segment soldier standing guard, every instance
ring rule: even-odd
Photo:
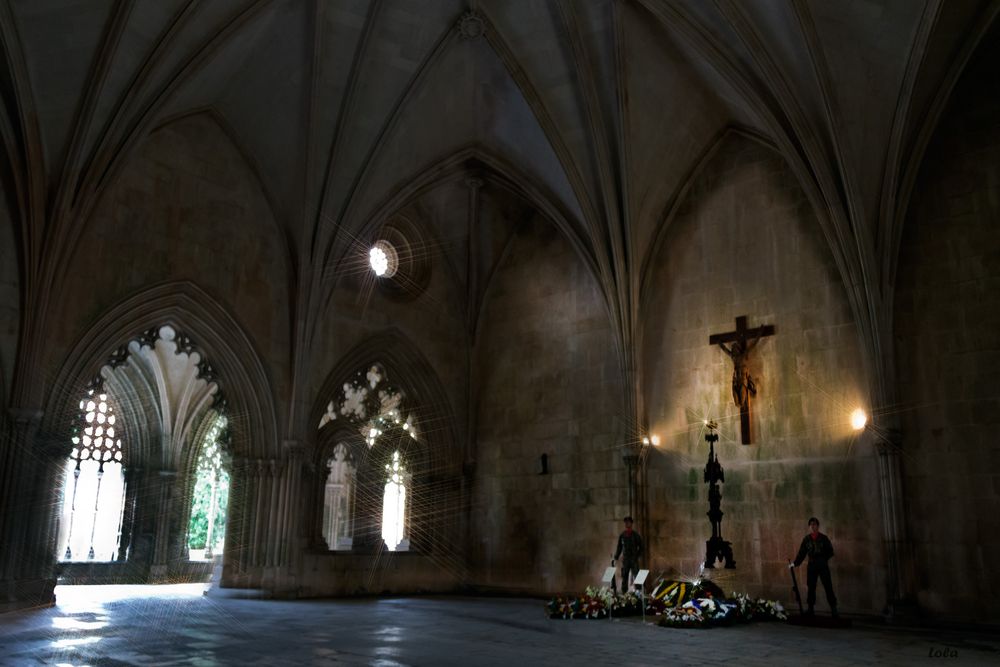
[[[639,534],[633,530],[633,518],[627,515],[624,519],[625,529],[619,536],[617,547],[612,564],[621,556],[621,592],[625,593],[628,589],[630,572],[634,575],[638,574],[638,564],[642,554],[643,546],[642,540]]]
[[[811,517],[808,522],[810,533],[803,538],[800,548],[794,562],[789,567],[798,567],[808,555],[807,582],[807,602],[808,606],[807,615],[813,615],[816,596],[816,589],[817,577],[822,582],[831,610],[831,614],[834,618],[838,617],[837,602],[832,586],[832,582],[828,562],[834,555],[832,543],[826,535],[819,532],[819,520],[815,517]]]

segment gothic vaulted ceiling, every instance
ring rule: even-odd
[[[146,134],[178,117],[202,110],[214,113],[255,168],[287,239],[301,306],[321,299],[313,275],[336,258],[341,239],[364,230],[383,205],[431,168],[457,156],[478,156],[502,171],[507,164],[559,217],[600,280],[624,340],[630,336],[645,257],[687,180],[721,135],[733,126],[758,136],[783,154],[821,214],[823,229],[860,318],[877,331],[907,197],[926,141],[961,69],[997,12],[998,3],[985,0],[774,0],[763,2],[689,0],[7,0],[0,11],[3,46],[0,123],[7,160],[3,175],[12,217],[18,224],[25,289],[39,294],[59,283],[59,271],[99,197]]]

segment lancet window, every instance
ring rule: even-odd
[[[407,469],[405,448],[399,447],[400,438],[417,440],[417,426],[413,417],[405,411],[406,398],[403,392],[391,384],[383,367],[379,364],[374,364],[365,371],[359,371],[349,380],[329,403],[319,423],[319,429],[334,421],[342,421],[357,429],[369,449],[374,450],[378,444],[386,448],[393,442],[392,454],[386,458],[383,497],[381,523],[381,536],[388,550],[402,551],[409,549],[408,530],[408,506],[411,494],[411,474]],[[335,473],[332,465],[324,502],[324,537],[332,550],[338,539],[330,540],[336,530],[343,530],[341,522],[334,529],[331,522],[340,521],[341,515],[333,507],[332,500],[340,491],[330,487],[330,481]],[[352,502],[347,500],[346,511],[351,512]]]
[[[386,464],[386,481],[383,494],[382,537],[387,548],[391,551],[403,551],[408,549],[409,543],[407,536],[407,492],[410,485],[410,475],[398,450],[393,452],[390,462]]]
[[[353,520],[356,470],[347,447],[344,443],[338,443],[327,463],[328,473],[324,490],[323,535],[329,550],[350,550],[353,545]]]
[[[226,466],[226,459],[222,444],[228,422],[225,416],[213,411],[209,417],[211,424],[201,439],[200,452],[197,461],[188,536],[188,543],[191,560],[211,559],[223,551],[230,479]]]
[[[88,390],[79,402],[77,414],[71,426],[72,450],[66,463],[63,487],[63,506],[59,550],[60,558],[65,561],[111,561],[117,558],[125,491],[121,429],[108,394],[98,388]]]

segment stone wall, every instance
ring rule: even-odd
[[[286,240],[280,232],[260,184],[241,153],[211,115],[199,114],[183,118],[157,130],[139,147],[91,217],[71,259],[68,283],[53,311],[59,313],[50,336],[48,374],[54,376],[73,343],[97,317],[129,295],[158,282],[189,279],[221,303],[245,329],[263,358],[278,396],[288,391],[290,269]],[[197,342],[198,332],[187,332]]]
[[[644,295],[643,348],[644,399],[652,433],[661,437],[661,445],[649,453],[647,530],[653,572],[670,571],[694,578],[705,557],[705,541],[711,534],[703,471],[707,458],[703,421],[713,419],[720,423],[718,453],[727,478],[722,490],[723,535],[732,542],[738,569],[711,573],[723,587],[790,601],[786,559],[794,556],[812,514],[819,517],[837,552],[832,564],[835,587],[844,610],[877,613],[884,603],[884,576],[876,460],[871,446],[863,446],[849,426],[850,410],[865,405],[865,383],[858,336],[844,289],[812,208],[779,154],[750,139],[731,132],[698,175],[650,262],[651,271]],[[746,315],[750,327],[773,323],[777,335],[759,340],[749,366],[759,391],[752,403],[753,445],[740,445],[739,411],[731,396],[732,361],[721,349],[708,344],[709,335],[735,330],[735,318]]]
[[[431,365],[448,394],[449,405],[440,407],[457,419],[456,430],[464,433],[468,337],[464,330],[464,287],[458,284],[454,267],[449,265],[440,234],[444,228],[456,226],[464,229],[467,212],[464,198],[446,198],[439,207],[414,202],[401,211],[420,233],[420,238],[411,239],[418,253],[430,255],[430,270],[427,285],[419,288],[403,277],[404,295],[394,295],[382,287],[372,276],[368,264],[366,239],[360,239],[352,251],[357,256],[344,261],[345,270],[338,273],[336,286],[324,308],[312,350],[304,395],[311,401],[326,402],[330,398],[317,395],[328,375],[346,354],[372,337],[391,330],[404,337]],[[315,423],[307,426],[315,430]],[[411,397],[419,402],[422,397]]]
[[[593,275],[554,226],[537,219],[520,227],[487,292],[475,353],[477,429],[470,551],[475,586],[532,592],[576,591],[596,582],[615,545],[621,518],[627,511],[627,489],[621,449],[623,410],[618,360],[604,301]],[[540,475],[540,455],[547,454],[550,474]]]
[[[457,592],[462,588],[461,570],[452,568],[432,556],[413,552],[385,552],[378,554],[326,552],[303,555],[298,589],[293,596],[302,598],[315,597],[390,594],[401,594]]]
[[[996,64],[1000,59],[1000,32],[994,30],[963,76],[928,149],[911,201],[900,250],[894,313],[900,410],[905,451],[902,461],[910,534],[915,547],[917,600],[924,610],[984,621],[1000,617],[1000,578],[996,573],[995,555],[1000,549],[1000,446],[996,445],[1000,416],[1000,241],[1000,90],[996,85]]]

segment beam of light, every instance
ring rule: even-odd
[[[107,621],[102,621],[86,622],[70,617],[55,617],[52,622],[55,628],[67,630],[97,630],[107,626]]]
[[[53,641],[51,645],[55,648],[65,648],[93,644],[98,642],[103,638],[98,636],[88,636],[88,637],[64,639]]]

